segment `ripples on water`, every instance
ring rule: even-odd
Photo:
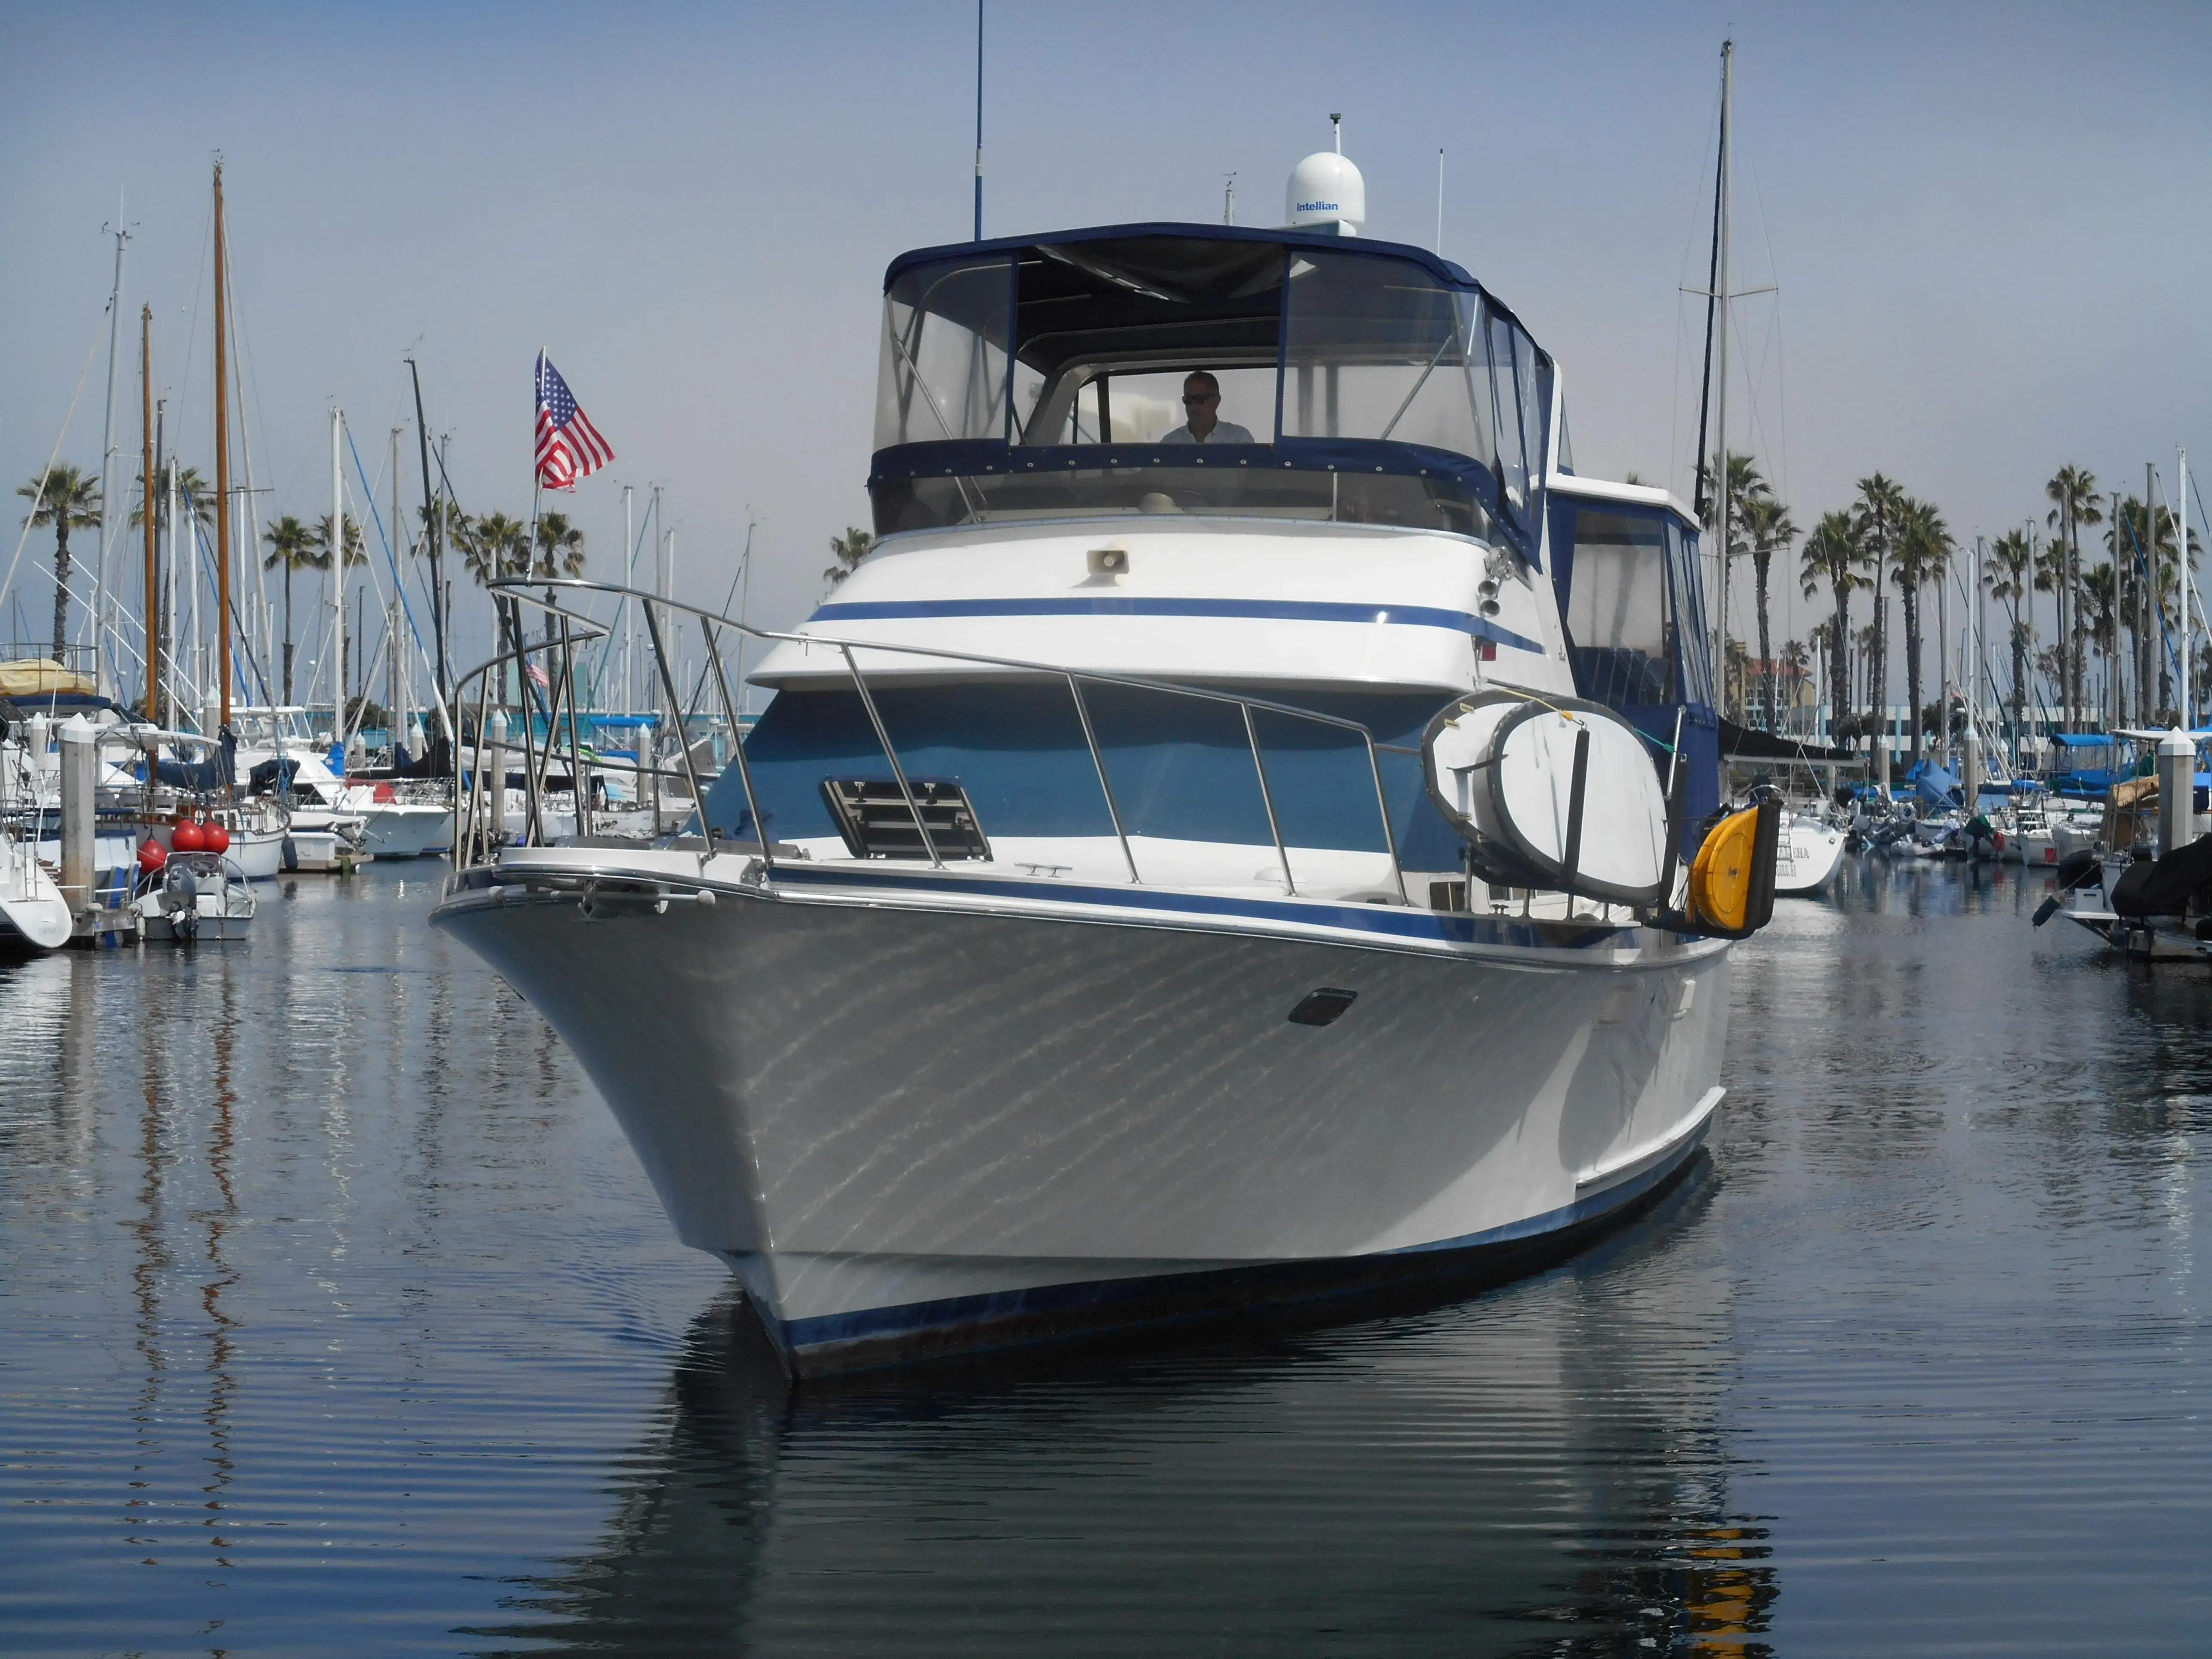
[[[2042,884],[1995,872],[1860,866],[1829,903],[1792,903],[1739,957],[1725,1124],[1711,1158],[1662,1208],[1566,1268],[1472,1303],[1365,1324],[1105,1362],[1064,1358],[787,1392],[715,1263],[680,1248],[603,1109],[539,1021],[424,923],[434,866],[273,889],[245,948],[56,958],[0,973],[0,1650],[36,1651],[507,1651],[1495,1653],[2175,1652],[2203,1645],[2207,1467],[2198,1417],[2207,1341],[2195,1286],[2195,1142],[2212,1097],[2207,970],[2103,964],[2076,932],[2027,926]]]

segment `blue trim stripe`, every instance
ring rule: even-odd
[[[949,1298],[781,1322],[784,1345],[797,1353],[860,1340],[915,1334],[1004,1319],[1079,1309],[1095,1310],[1102,1328],[1114,1325],[1113,1309],[1182,1291],[1203,1290],[1206,1280],[1252,1278],[1255,1304],[1286,1298],[1268,1294],[1270,1280],[1290,1284],[1374,1264],[1405,1262],[1405,1272],[1436,1271],[1440,1258],[1511,1248],[1593,1221],[1638,1200],[1672,1177],[1703,1143],[1711,1120],[1710,1115],[1650,1170],[1549,1212],[1466,1236],[1388,1252],[1135,1278],[1079,1282]],[[1357,1294],[1364,1286],[1354,1284],[1340,1293]]]
[[[866,866],[821,867],[778,860],[772,878],[774,885],[856,886],[1096,905],[1104,907],[1289,921],[1431,942],[1498,945],[1540,949],[1589,949],[1634,935],[1634,927],[1592,925],[1565,942],[1544,933],[1559,925],[1435,912],[1392,905],[1334,905],[1316,902],[1250,899],[1140,886],[1090,887],[1042,878],[1033,881],[939,874],[912,867]]]
[[[1478,616],[1440,608],[1307,601],[1136,597],[1054,597],[830,603],[818,607],[808,622],[1001,617],[1073,616],[1135,616],[1275,620],[1442,628],[1514,648],[1541,653],[1540,643]]]

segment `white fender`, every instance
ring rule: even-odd
[[[1441,711],[1424,735],[1425,765],[1431,798],[1469,843],[1471,867],[1492,883],[1569,891],[1598,900],[1646,907],[1664,902],[1674,884],[1674,860],[1665,793],[1640,732],[1610,710],[1581,700],[1492,690],[1462,699]],[[1581,823],[1574,823],[1574,775],[1577,749],[1584,751]]]

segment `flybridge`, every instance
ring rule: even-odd
[[[919,251],[894,260],[886,276],[872,492],[878,534],[955,524],[1159,512],[1310,519],[1424,528],[1506,544],[1533,563],[1540,550],[1540,496],[1551,439],[1553,366],[1513,315],[1462,269],[1419,247],[1350,239],[1340,228],[1267,229],[1149,222]],[[1183,402],[1196,373],[1218,394],[1204,421]]]

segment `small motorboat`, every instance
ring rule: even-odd
[[[139,916],[141,937],[149,942],[184,944],[243,940],[258,908],[252,888],[238,863],[223,854],[204,851],[171,853],[156,862],[142,849],[141,875],[132,903]],[[151,840],[144,845],[159,848]]]

